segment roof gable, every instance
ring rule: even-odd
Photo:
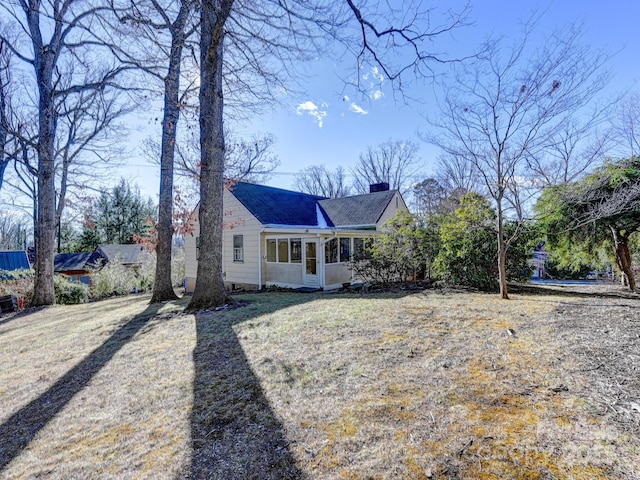
[[[29,269],[31,268],[25,251],[0,251],[0,270],[9,271],[24,269]]]
[[[333,223],[336,227],[359,226],[373,226],[377,224],[386,209],[398,191],[382,191],[367,194],[331,199],[323,199],[318,202],[331,219]]]
[[[323,197],[271,187],[243,182],[237,182],[228,189],[262,225],[272,225],[318,227],[330,227],[334,226],[330,219],[321,209],[317,208],[318,203]]]

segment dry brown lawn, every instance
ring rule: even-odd
[[[181,313],[187,300],[150,306],[147,297],[130,297],[77,306],[58,306],[0,318],[0,478],[84,479],[88,478],[339,479],[500,479],[640,479],[640,299],[614,286],[571,289],[556,287],[519,289],[508,302],[492,295],[459,291],[394,292],[370,294],[318,294],[268,293],[238,296],[241,307],[189,315]]]

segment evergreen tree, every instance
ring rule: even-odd
[[[156,210],[151,200],[143,198],[137,186],[132,187],[122,178],[119,183],[110,191],[103,192],[94,204],[95,235],[104,243],[115,244],[134,244],[137,238],[148,238],[156,216]]]

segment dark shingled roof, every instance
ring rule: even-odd
[[[333,226],[330,219],[317,207],[318,203],[323,197],[271,187],[242,182],[238,182],[229,189],[239,201],[264,225],[306,226],[311,227],[318,226],[318,210],[328,226]]]
[[[372,226],[376,225],[397,191],[385,191],[333,199],[271,187],[242,182],[238,182],[229,189],[233,194],[263,225],[272,225],[318,227],[341,227]],[[318,215],[322,215],[326,225],[318,224]]]
[[[331,219],[333,223],[336,227],[359,226],[372,226],[377,224],[385,210],[395,195],[397,191],[382,191],[373,193],[333,199],[323,199],[318,202]]]
[[[25,251],[0,251],[0,270],[9,271],[24,269],[29,269],[30,265]]]
[[[80,271],[87,270],[97,265],[100,258],[100,255],[96,252],[82,252],[78,253],[68,253],[56,254],[54,261],[54,271],[57,272]]]
[[[102,244],[98,246],[97,252],[103,256],[107,262],[116,260],[124,265],[130,265],[141,264],[147,261],[151,260],[152,256],[144,246],[139,244],[127,244],[123,245],[109,244]]]

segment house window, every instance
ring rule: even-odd
[[[302,263],[302,247],[300,238],[290,238],[291,263]]]
[[[333,263],[337,263],[338,259],[338,238],[334,238],[330,240],[325,244],[325,263],[328,264]]]
[[[233,262],[243,262],[244,260],[243,237],[243,235],[233,235]]]
[[[278,239],[278,260],[276,260],[280,263],[288,263],[289,259],[289,255],[288,250],[289,243],[288,239]]]
[[[351,239],[349,238],[340,238],[339,240],[340,254],[340,262],[348,262],[350,259],[350,247]]]
[[[200,237],[196,237],[195,241],[196,245],[196,260],[199,260],[200,256]]]
[[[276,262],[277,260],[276,240],[274,239],[267,239],[267,250],[266,248],[267,254],[267,262]]]

